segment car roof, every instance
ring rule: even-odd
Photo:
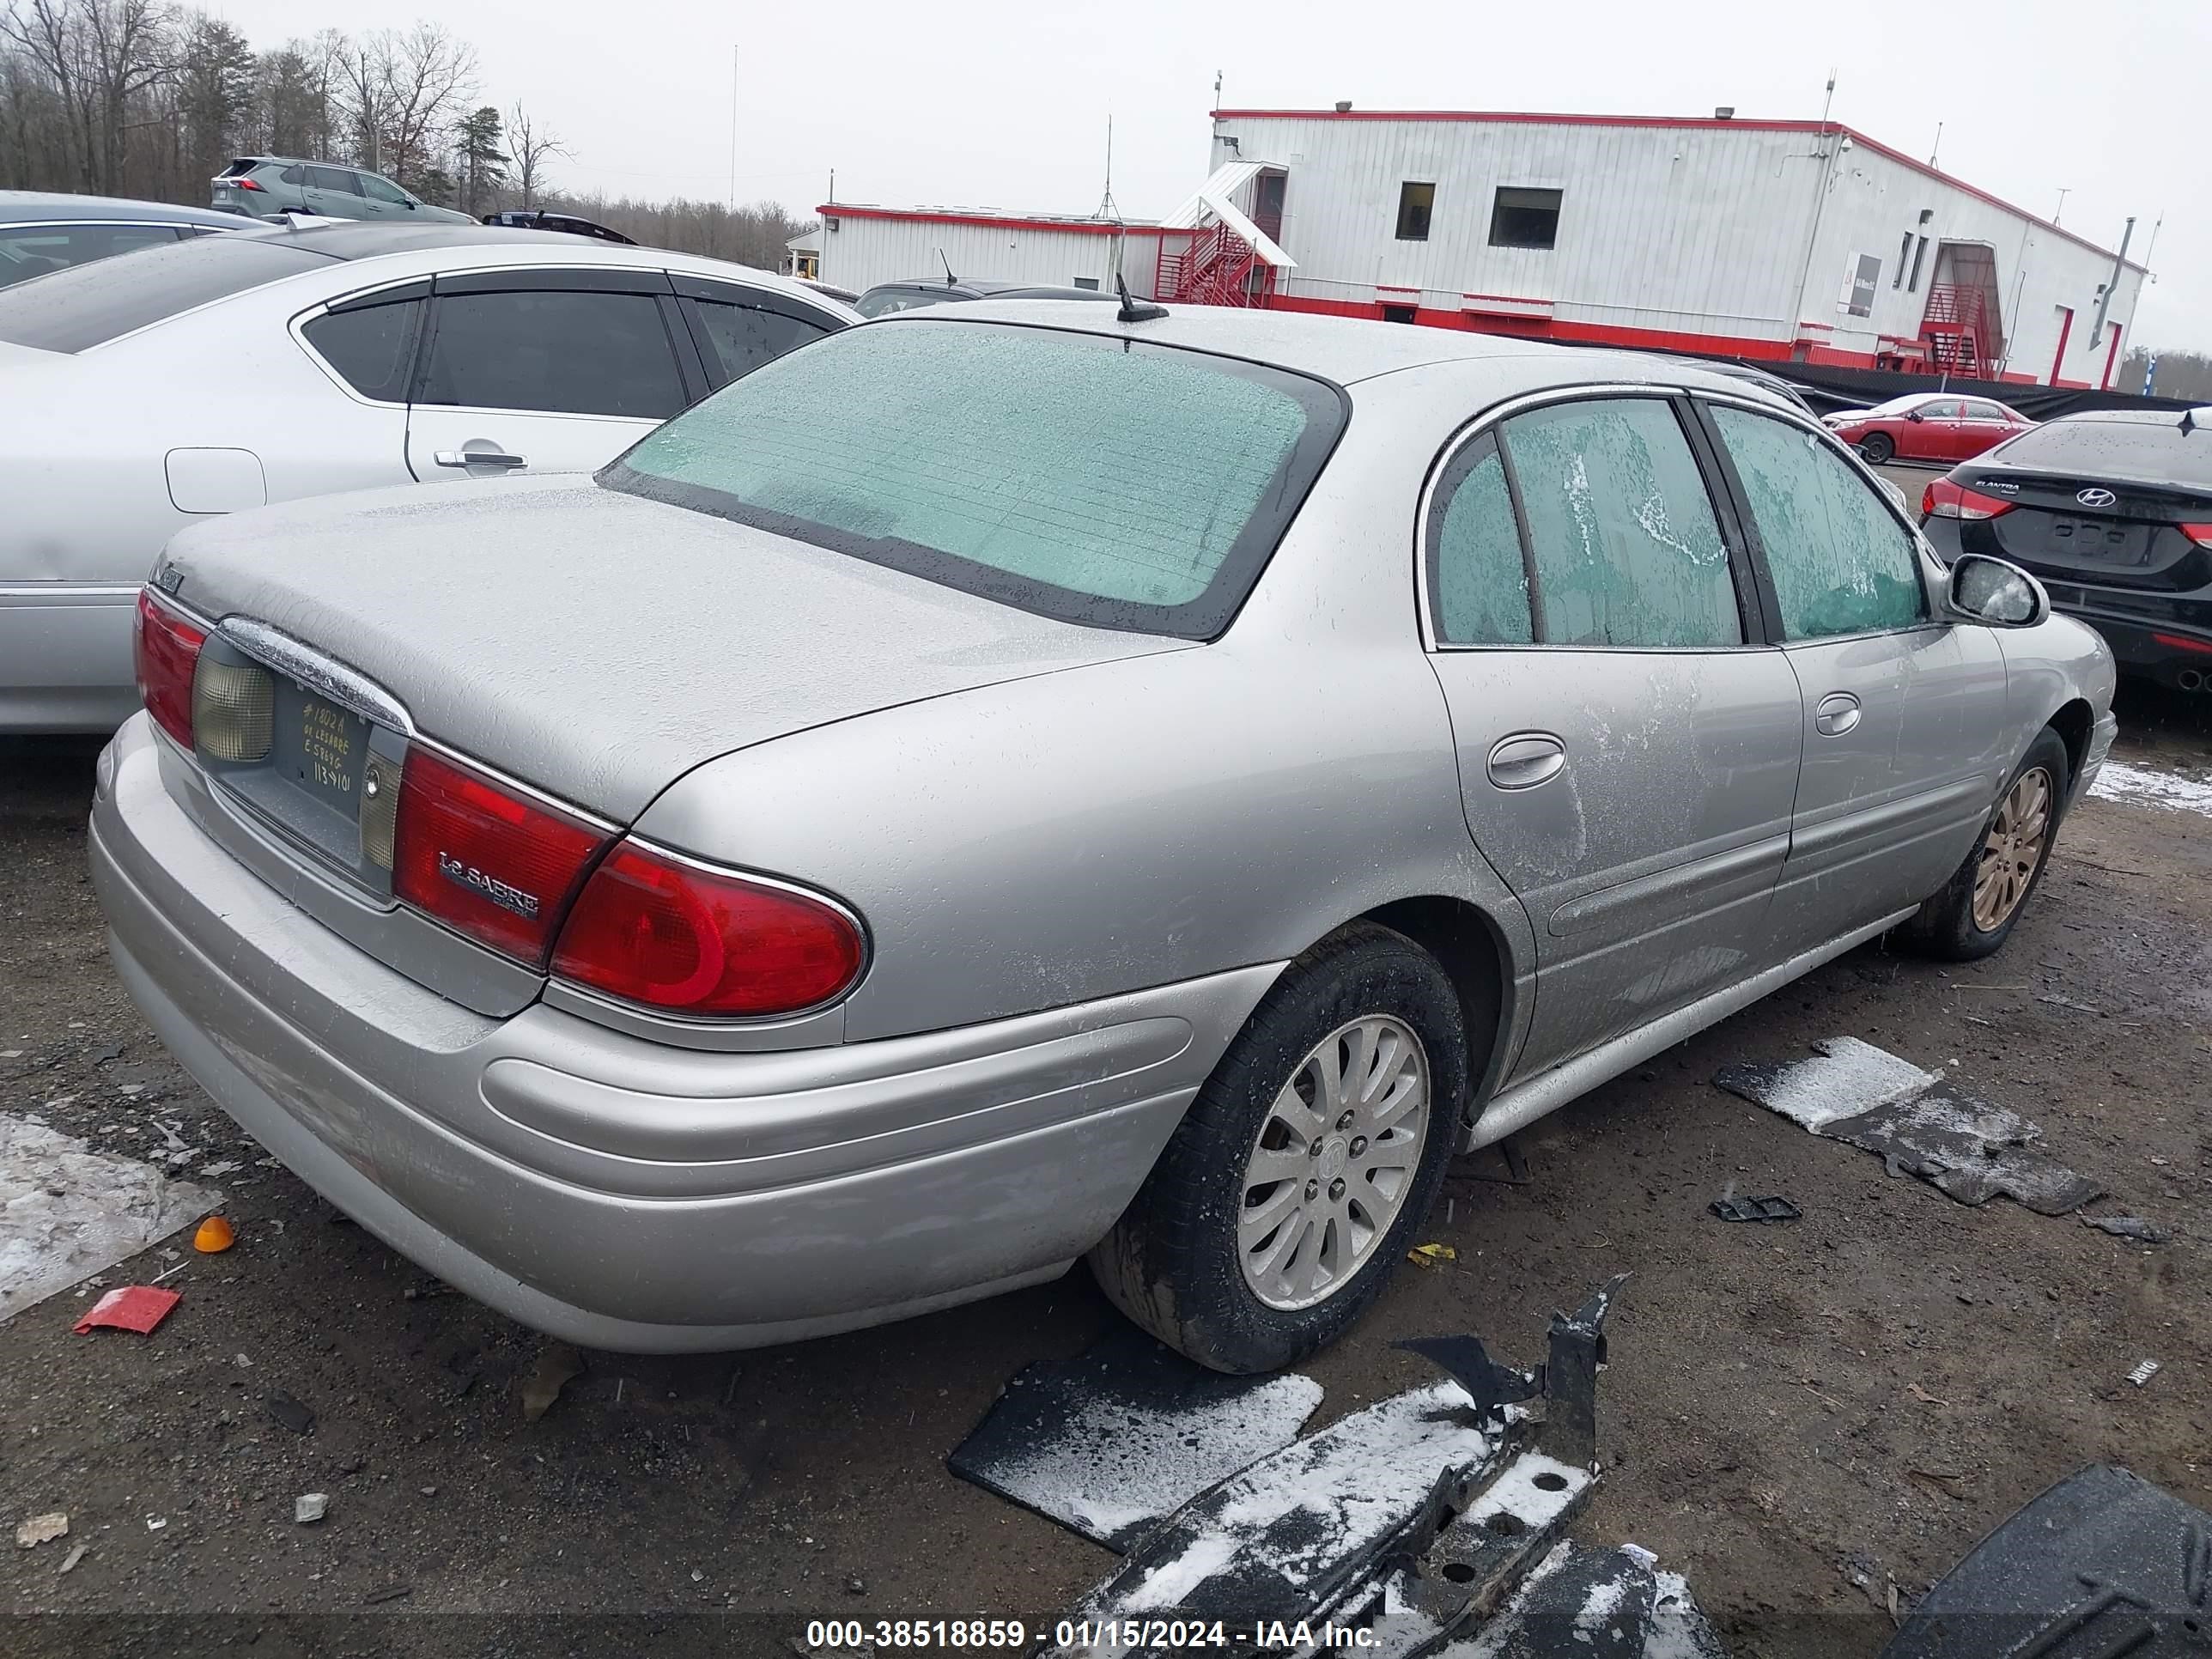
[[[253,222],[237,215],[208,209],[98,196],[41,191],[0,191],[0,223],[100,222],[185,223],[234,228]]]
[[[1651,354],[1555,344],[1473,331],[1292,312],[1195,305],[1170,305],[1165,316],[1129,325],[1118,322],[1118,314],[1089,301],[1007,299],[896,313],[872,320],[868,326],[907,326],[933,321],[973,324],[999,321],[1146,341],[1249,360],[1304,373],[1345,386],[1407,369],[1441,364],[1516,362],[1542,366],[1529,380],[1531,386],[1622,383],[1672,385],[1735,394],[1799,415],[1803,410],[1757,384],[1726,376],[1686,359],[1660,359]]]
[[[872,285],[866,292],[884,290],[924,291],[974,299],[1003,297],[1110,299],[1115,296],[1109,293],[1064,285],[993,279],[959,279],[952,282],[927,276],[889,281]]]

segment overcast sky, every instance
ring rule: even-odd
[[[697,0],[217,0],[210,5],[263,46],[326,26],[359,31],[434,16],[478,49],[485,97],[507,109],[518,99],[562,133],[574,153],[556,173],[562,185],[648,196],[726,197],[731,187],[732,55],[737,61],[737,197],[775,199],[805,215],[823,200],[834,167],[839,199],[901,205],[957,204],[1088,213],[1102,196],[1106,117],[1115,122],[1114,195],[1125,215],[1154,216],[1172,209],[1203,176],[1216,71],[1229,107],[1329,106],[1701,115],[1729,103],[1744,117],[1818,118],[1829,69],[1838,71],[1833,117],[1911,155],[1928,157],[1942,122],[1941,167],[2045,217],[2064,198],[2063,224],[2109,248],[2134,214],[2137,258],[2163,213],[2134,340],[2212,351],[2212,0],[1567,0],[1533,4],[1484,0],[1279,1],[1263,7],[1154,0],[784,1],[739,7]]]

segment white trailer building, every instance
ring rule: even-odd
[[[1117,270],[1134,291],[1165,300],[1299,309],[1541,338],[2080,387],[2109,386],[2146,273],[2144,266],[1834,122],[1359,110],[1218,110],[1205,185],[1161,222],[824,204],[822,274],[852,288],[951,268],[963,276],[1109,286]]]

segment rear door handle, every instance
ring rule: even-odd
[[[1860,721],[1863,714],[1859,700],[1852,693],[1838,691],[1824,696],[1816,708],[1814,724],[1818,733],[1828,736],[1838,736],[1850,732]]]
[[[1501,790],[1516,791],[1535,787],[1557,775],[1565,766],[1565,750],[1563,741],[1547,733],[1524,732],[1510,735],[1495,744],[1488,756],[1487,774],[1490,781]]]
[[[476,450],[465,448],[459,451],[439,451],[434,453],[434,463],[441,467],[462,468],[478,465],[509,469],[525,468],[528,464],[526,457],[492,450]]]

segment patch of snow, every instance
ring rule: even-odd
[[[2127,804],[2191,811],[2212,818],[2212,780],[2193,778],[2184,775],[2158,771],[2109,760],[2102,766],[2088,792],[2091,797]]]
[[[1210,1534],[1196,1537],[1182,1553],[1154,1569],[1130,1590],[1122,1604],[1122,1611],[1172,1610],[1179,1606],[1200,1583],[1225,1566],[1237,1552],[1238,1540],[1226,1534]]]
[[[1662,1570],[1655,1574],[1657,1592],[1641,1659],[1722,1659],[1724,1652],[1696,1602],[1682,1574]]]
[[[24,1117],[0,1114],[0,1322],[146,1248],[221,1205],[221,1192],[171,1179],[150,1164],[94,1151],[86,1142]]]
[[[1629,1586],[1626,1578],[1613,1578],[1594,1586],[1577,1613],[1571,1633],[1577,1642],[1591,1643],[1592,1633],[1605,1626],[1626,1597]]]
[[[1756,1096],[1761,1103],[1816,1133],[1832,1123],[1927,1088],[1940,1080],[1940,1073],[1926,1071],[1898,1056],[1852,1036],[1829,1037],[1815,1045],[1819,1052],[1813,1058],[1778,1069]]]
[[[1111,1537],[1123,1529],[1170,1512],[1204,1490],[1288,1442],[1323,1398],[1323,1387],[1310,1377],[1291,1373],[1270,1379],[1237,1398],[1160,1413],[1112,1399],[1093,1397],[1050,1441],[995,1469],[993,1479],[1021,1493],[1022,1500],[1097,1537]]]

